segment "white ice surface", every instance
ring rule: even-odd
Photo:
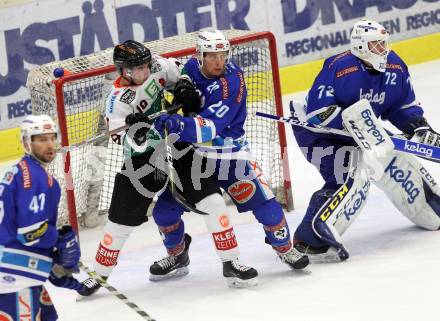
[[[211,236],[207,234],[203,218],[194,214],[184,215],[187,230],[193,237],[190,252],[191,262],[189,275],[181,279],[155,283],[148,281],[147,269],[151,263],[165,255],[158,232],[153,222],[149,222],[136,229],[127,242],[109,282],[158,321],[264,321],[268,320],[327,321],[432,321],[440,319],[437,305],[439,296],[440,232],[430,232],[419,229],[401,215],[378,189],[373,187],[365,209],[360,217],[344,235],[343,239],[352,256],[346,263],[310,265],[310,274],[292,272],[276,258],[270,247],[264,243],[264,234],[261,227],[249,213],[234,215],[236,224],[235,228],[242,254],[241,260],[259,270],[259,285],[251,289],[229,289],[222,276],[221,265],[214,251]],[[47,285],[62,321],[109,320],[143,320],[104,288],[91,298],[78,302],[74,292]],[[310,196],[322,183],[318,172],[307,163],[292,140],[287,129],[291,150],[290,159],[296,210],[287,214],[287,219],[293,232],[303,216]],[[440,131],[440,61],[435,61],[410,68],[416,92],[426,111],[426,117],[434,128]],[[84,262],[91,267],[103,227],[97,229],[82,231],[80,236]],[[440,181],[440,165],[424,161],[436,179]],[[292,97],[285,96],[283,100],[285,107]],[[79,278],[83,279],[87,276],[80,273]],[[302,95],[294,95],[296,100]]]

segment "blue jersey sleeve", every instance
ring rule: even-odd
[[[306,118],[307,122],[317,125],[336,128],[342,128],[341,108],[339,106],[339,102],[337,98],[337,94],[344,85],[342,80],[336,81],[337,71],[328,58],[324,63],[324,64],[322,69],[316,78],[311,88],[308,93],[306,111]]]
[[[401,91],[401,100],[399,100],[399,103],[393,106],[384,118],[388,119],[391,123],[399,129],[404,130],[409,122],[414,120],[423,116],[423,110],[420,105],[415,95],[414,89],[411,82],[411,78],[406,65],[400,59],[399,63],[403,66],[402,74]]]
[[[205,102],[203,110],[197,117],[184,117],[184,129],[181,135],[181,140],[196,143],[204,143],[212,140],[227,127],[243,118],[243,123],[246,116],[246,97],[247,93],[242,70],[236,70],[220,78],[212,84],[212,91],[210,95],[205,97]]]

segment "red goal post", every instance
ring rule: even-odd
[[[283,111],[275,35],[269,32],[257,32],[237,30],[225,30],[225,34],[231,42],[232,58],[243,69],[248,92],[248,118],[245,125],[246,134],[257,160],[278,200],[288,209],[293,209],[293,203],[286,143],[286,136],[283,124],[269,121],[255,117],[255,112],[259,111],[283,116]],[[104,110],[104,101],[115,75],[115,68],[112,63],[112,47],[98,53],[45,64],[32,70],[29,74],[27,84],[31,97],[33,114],[49,114],[57,120],[60,128],[62,146],[68,146],[101,134],[105,128],[101,123]],[[107,212],[110,203],[114,176],[120,169],[122,164],[122,150],[119,145],[107,141],[101,146],[97,145],[84,146],[58,157],[50,169],[62,186],[63,192],[59,210],[60,225],[69,221],[74,228],[78,229],[78,217]],[[196,32],[145,43],[152,53],[167,57],[174,57],[184,62],[195,53]],[[53,77],[53,70],[59,67],[65,68],[65,76],[58,78]],[[95,173],[98,178],[90,179]]]

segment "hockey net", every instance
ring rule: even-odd
[[[62,147],[77,143],[103,133],[106,129],[103,123],[104,101],[116,76],[112,61],[112,48],[89,55],[46,64],[34,69],[29,73],[27,84],[31,97],[33,114],[48,114],[58,121],[60,129]],[[270,32],[254,32],[228,29],[225,33],[231,43],[233,60],[243,69],[248,92],[247,108],[248,116],[245,126],[246,135],[259,164],[278,200],[289,209],[293,208],[284,128],[279,124],[254,116],[256,111],[282,115],[282,106],[275,39]],[[115,175],[121,168],[123,159],[121,146],[115,144],[107,139],[98,144],[87,144],[68,153],[60,154],[49,169],[60,183],[63,191],[59,209],[59,225],[69,222],[76,228],[86,217],[94,217],[98,214],[106,214],[110,204]],[[152,53],[168,57],[174,57],[185,63],[195,52],[196,32],[145,43]],[[58,79],[53,76],[53,70],[61,66],[65,71],[64,76]],[[85,221],[86,226],[95,224]]]

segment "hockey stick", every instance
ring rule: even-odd
[[[173,164],[173,160],[172,149],[169,143],[167,130],[165,128],[164,133],[164,137],[166,145],[166,160],[168,168],[169,184],[169,189],[172,195],[177,202],[189,211],[194,212],[198,214],[205,215],[210,215],[207,213],[199,210],[194,206],[187,201],[180,193],[177,188],[174,182],[176,178],[177,174]]]
[[[85,145],[91,144],[107,138],[124,130],[128,128],[129,128],[130,125],[126,125],[119,127],[110,131],[108,131],[99,135],[83,141],[79,143],[74,144],[67,146],[62,147],[57,150],[57,152],[61,153],[65,153],[73,150]],[[165,110],[162,110],[148,116],[148,120],[153,120],[164,114],[169,113],[176,111],[182,107],[180,106],[174,105],[169,108]]]
[[[438,147],[420,143],[413,142],[408,140],[392,136],[391,135],[391,139],[394,145],[394,149],[398,151],[416,155],[433,162],[440,163],[440,148]],[[262,117],[274,120],[279,122],[288,123],[295,126],[311,129],[317,129],[322,130],[328,133],[350,137],[352,137],[351,134],[344,130],[331,128],[313,124],[308,123],[304,121],[299,120],[296,115],[289,118],[268,114],[260,112],[256,112],[256,116]]]
[[[84,263],[80,261],[79,266],[88,276],[92,278],[111,293],[111,294],[115,296],[131,309],[133,310],[144,319],[150,321],[156,321],[149,314],[144,311],[137,305],[129,300],[125,295],[121,293],[114,287],[107,283],[107,281],[98,274],[87,267]]]

